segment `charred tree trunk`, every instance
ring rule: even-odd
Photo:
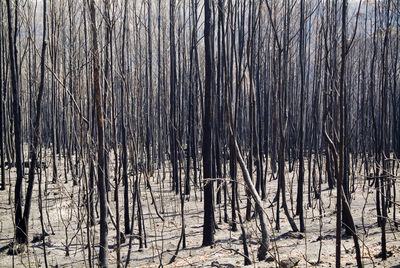
[[[107,253],[108,249],[108,243],[107,238],[108,234],[107,215],[107,197],[104,172],[104,129],[102,103],[100,85],[100,72],[99,59],[98,44],[95,7],[94,0],[88,0],[91,23],[92,42],[93,70],[93,82],[96,112],[97,126],[97,141],[98,145],[97,160],[97,168],[98,176],[97,184],[100,203],[100,244],[99,263],[101,267],[107,267],[108,265]]]
[[[17,17],[15,20],[14,31],[12,25],[13,26],[10,0],[7,0],[8,32],[8,37],[9,51],[11,80],[13,103],[14,140],[15,144],[15,162],[17,173],[15,188],[15,209],[16,239],[18,243],[26,243],[26,234],[18,227],[23,224],[22,205],[22,186],[24,174],[22,163],[22,151],[21,118],[19,88],[19,81],[16,60],[17,62],[16,42],[14,33],[17,29]],[[15,8],[18,9],[18,1]]]
[[[28,187],[26,192],[25,203],[23,219],[18,226],[17,224],[17,230],[21,231],[24,237],[22,242],[28,243],[28,234],[29,220],[34,182],[35,170],[36,172],[38,157],[38,150],[40,138],[40,128],[41,106],[44,88],[45,63],[46,39],[46,2],[44,2],[43,7],[43,37],[41,55],[41,62],[40,67],[41,71],[40,78],[40,83],[38,91],[38,95],[36,103],[36,113],[34,122],[33,127],[33,143],[30,148],[30,157],[28,181]]]
[[[304,218],[303,205],[303,197],[304,175],[304,169],[305,171],[304,162],[304,106],[304,102],[305,97],[304,93],[305,81],[305,39],[304,26],[305,22],[304,15],[304,0],[300,0],[300,35],[299,50],[300,72],[300,121],[299,144],[299,174],[298,181],[297,198],[297,202],[296,215],[299,215],[300,225],[300,231],[305,232]]]
[[[125,234],[131,234],[129,216],[129,192],[128,169],[128,154],[126,138],[126,129],[124,112],[125,92],[126,85],[127,85],[125,69],[125,48],[126,28],[127,12],[128,0],[126,0],[124,4],[123,30],[122,37],[121,62],[122,75],[122,79],[120,97],[120,106],[121,120],[120,124],[121,128],[122,150],[122,179],[124,187],[124,220]]]
[[[205,0],[205,22],[204,31],[205,53],[205,75],[204,98],[203,129],[203,166],[204,188],[204,214],[203,237],[203,241],[202,245],[205,246],[213,245],[214,243],[215,222],[214,215],[214,190],[212,176],[212,130],[211,128],[213,120],[213,116],[211,99],[213,86],[213,81],[212,74],[213,70],[212,53],[212,45],[211,22],[211,8],[209,0]]]
[[[172,175],[173,189],[177,195],[179,193],[178,170],[177,138],[176,109],[176,82],[177,78],[176,71],[176,62],[175,39],[175,0],[170,0],[170,123],[169,121],[170,127],[170,157],[172,168]]]
[[[0,90],[0,163],[1,181],[0,190],[5,190],[6,183],[5,178],[5,172],[4,149],[5,123],[3,119],[4,110],[3,93],[3,60],[5,57],[5,55],[3,55],[4,48],[3,41],[4,41],[3,36],[3,31],[1,28],[0,37]],[[3,6],[1,6],[0,9],[1,15],[3,12]]]

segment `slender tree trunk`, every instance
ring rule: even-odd
[[[57,153],[57,117],[56,100],[57,102],[56,93],[56,83],[54,77],[52,76],[51,86],[52,92],[51,108],[52,138],[52,162],[53,178],[52,183],[56,183],[58,178],[57,165],[56,155]],[[51,1],[51,47],[52,52],[51,56],[52,60],[52,72],[57,73],[56,66],[57,68],[57,42],[56,37],[57,33],[56,30],[55,5],[55,1]]]
[[[153,128],[152,119],[153,115],[152,110],[153,88],[153,84],[152,82],[153,78],[152,71],[152,40],[151,11],[151,0],[147,0],[148,9],[147,14],[148,23],[147,24],[147,33],[148,41],[147,39],[148,51],[148,55],[147,66],[148,64],[147,73],[147,87],[146,91],[147,97],[146,125],[147,129],[146,133],[146,143],[147,165],[147,175],[149,180],[152,173],[152,157],[151,146],[153,146],[152,142],[153,138]]]
[[[178,171],[178,165],[177,142],[176,105],[176,63],[175,40],[175,0],[170,0],[170,138],[170,152],[172,168],[172,174],[173,188],[176,194],[180,193],[179,192]]]
[[[35,171],[37,167],[37,163],[38,157],[37,158],[40,136],[40,127],[41,105],[43,95],[44,87],[45,63],[46,39],[46,2],[44,2],[43,7],[43,37],[41,55],[41,60],[40,69],[41,67],[40,83],[38,91],[38,95],[36,103],[36,113],[34,122],[33,127],[34,132],[33,135],[33,143],[30,149],[30,155],[31,161],[29,165],[28,186],[26,193],[24,210],[23,219],[17,227],[17,229],[22,231],[22,234],[26,237],[22,238],[24,243],[28,243],[28,234],[29,220],[34,182]],[[38,164],[41,165],[41,163]]]
[[[298,181],[297,200],[297,204],[296,215],[299,215],[300,225],[300,231],[305,232],[304,218],[303,205],[303,197],[304,175],[304,112],[304,101],[305,97],[304,93],[305,63],[305,57],[304,53],[305,49],[304,18],[304,0],[300,0],[300,37],[299,50],[300,72],[300,122],[299,145],[299,176]]]
[[[4,141],[3,139],[5,135],[5,123],[3,119],[4,110],[3,95],[3,58],[5,58],[3,54],[4,49],[3,48],[5,44],[3,44],[3,28],[1,28],[0,33],[0,87],[0,161],[1,181],[0,190],[5,190],[6,183],[5,176],[4,146]],[[3,5],[1,5],[0,10],[2,18],[3,16]]]
[[[122,150],[122,179],[124,187],[124,222],[125,234],[131,234],[129,216],[129,192],[128,169],[128,155],[126,137],[125,113],[124,109],[125,97],[125,88],[127,84],[126,78],[125,67],[125,45],[127,16],[128,0],[125,0],[124,4],[123,27],[122,39],[121,60],[122,77],[120,97],[120,105],[121,123],[120,121],[121,128]]]
[[[212,129],[211,129],[213,118],[211,100],[213,84],[212,75],[213,70],[211,41],[212,43],[211,24],[211,8],[209,0],[205,0],[205,22],[204,31],[205,53],[205,75],[204,98],[203,129],[203,166],[204,188],[204,214],[203,237],[203,241],[202,245],[206,246],[214,244],[215,221],[214,218],[214,190],[212,176]]]
[[[16,42],[12,27],[13,23],[12,21],[11,6],[10,0],[7,0],[8,30],[8,35],[9,51],[11,80],[13,103],[13,111],[15,154],[16,155],[15,162],[17,173],[15,188],[15,209],[16,239],[18,243],[26,243],[26,237],[24,232],[19,227],[22,223],[23,219],[22,212],[22,185],[24,174],[22,163],[22,150],[21,143],[22,145],[21,128],[21,116],[19,98],[19,86],[18,81],[19,81],[17,69],[16,64],[17,57],[16,46]],[[18,0],[15,8],[18,9]],[[14,27],[16,32],[17,22]]]
[[[93,74],[94,100],[96,108],[97,126],[98,160],[97,166],[98,178],[97,184],[98,188],[98,193],[100,201],[100,244],[99,263],[101,267],[108,267],[108,262],[107,255],[108,247],[107,234],[108,236],[107,215],[107,201],[105,180],[104,173],[104,129],[102,105],[100,86],[100,73],[97,35],[96,22],[96,16],[94,0],[89,0],[89,6],[91,22],[92,43],[93,69]]]

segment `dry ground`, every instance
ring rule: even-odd
[[[305,193],[306,234],[302,238],[290,232],[290,228],[282,209],[280,214],[281,230],[276,232],[273,218],[277,207],[270,207],[276,188],[276,179],[267,183],[268,197],[264,203],[269,219],[268,230],[271,240],[270,255],[276,262],[256,262],[257,242],[260,235],[254,220],[244,223],[249,238],[250,258],[256,267],[278,267],[277,262],[291,257],[299,257],[299,267],[310,266],[316,262],[320,251],[320,262],[317,267],[333,267],[335,259],[335,200],[336,188],[332,192],[327,189],[327,183],[322,184],[322,225],[320,229],[319,206],[318,200],[313,200],[312,208],[307,206],[307,197]],[[68,173],[70,183],[65,184],[63,166],[60,160],[58,174],[63,174],[55,185],[50,183],[52,171],[48,168],[42,172],[43,181],[49,181],[47,195],[43,197],[45,229],[50,235],[45,238],[48,263],[53,267],[88,267],[87,230],[95,234],[95,252],[98,253],[98,244],[99,226],[86,227],[86,210],[83,204],[83,199],[79,198],[82,187],[72,186],[71,173]],[[180,199],[172,192],[168,175],[162,184],[156,183],[163,180],[162,170],[156,170],[150,181],[158,209],[165,220],[163,223],[155,213],[149,190],[145,187],[143,175],[141,175],[141,197],[143,208],[147,248],[139,249],[138,239],[133,239],[130,267],[154,267],[167,264],[174,253],[180,237],[181,230]],[[242,243],[240,239],[241,231],[232,232],[229,225],[219,221],[223,208],[217,205],[215,213],[218,224],[218,228],[215,235],[216,242],[213,247],[201,247],[202,237],[203,205],[199,189],[192,188],[190,200],[185,203],[186,249],[180,250],[175,262],[168,266],[177,267],[239,267],[244,265]],[[384,262],[374,256],[380,252],[380,243],[381,233],[376,224],[375,195],[373,188],[369,188],[360,174],[356,179],[356,187],[351,206],[362,248],[363,261],[366,267],[400,267],[400,231],[393,226],[392,220],[387,225],[387,247],[394,255]],[[29,243],[27,251],[16,256],[7,256],[8,246],[12,241],[14,233],[13,220],[13,191],[15,176],[15,169],[7,170],[7,179],[11,178],[12,189],[0,192],[0,267],[44,267],[43,242]],[[38,187],[37,178],[34,190],[30,226],[30,242],[36,234],[41,234],[41,228],[38,205]],[[343,237],[342,254],[342,265],[351,267],[356,265],[353,241],[350,237]],[[116,230],[109,219],[109,261],[112,267],[116,265]],[[289,209],[294,210],[295,192],[291,193],[294,199],[290,198],[289,186],[293,182],[293,192],[296,188],[296,172],[287,173],[287,197]],[[241,195],[241,207],[243,219],[245,214],[246,201],[243,188],[243,181],[239,172]],[[129,239],[121,246],[121,255],[124,261],[127,255]],[[110,204],[114,217],[116,213],[112,192],[109,192]],[[123,218],[122,203],[122,186],[120,192],[120,214]],[[134,233],[139,234],[136,221]],[[69,249],[69,256],[65,253],[67,244]],[[9,199],[10,192],[12,197],[10,204]],[[81,185],[85,182],[82,176]],[[400,196],[399,189],[396,196]]]

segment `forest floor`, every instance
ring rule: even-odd
[[[180,199],[171,189],[169,176],[163,176],[163,170],[156,170],[150,180],[157,207],[165,221],[156,216],[149,189],[145,186],[143,174],[138,176],[141,182],[141,198],[147,247],[140,249],[138,239],[132,239],[132,249],[129,267],[156,267],[162,265],[172,267],[244,267],[243,248],[239,223],[237,232],[231,231],[229,223],[223,223],[223,205],[216,205],[215,216],[218,226],[215,235],[215,245],[211,247],[202,247],[203,204],[200,190],[193,187],[189,200],[185,200],[184,206],[186,241],[186,248],[180,250],[174,263],[167,265],[174,254],[181,234],[181,222]],[[304,202],[306,231],[304,235],[292,232],[282,209],[280,211],[280,231],[275,231],[276,202],[272,208],[270,205],[275,195],[277,184],[276,180],[269,181],[270,175],[268,173],[267,196],[263,206],[268,215],[268,230],[271,241],[269,253],[270,261],[257,262],[258,241],[261,235],[254,219],[249,222],[245,221],[244,226],[247,233],[250,256],[254,267],[279,267],[278,263],[289,258],[300,260],[297,266],[335,267],[335,236],[336,216],[335,211],[336,189],[332,191],[327,189],[327,183],[322,184],[322,196],[321,203],[316,199],[311,200],[311,207],[307,206],[307,187],[305,187]],[[83,187],[72,186],[71,173],[67,173],[69,183],[64,183],[64,166],[59,160],[58,179],[56,184],[50,183],[52,174],[51,168],[44,169],[42,173],[43,183],[42,192],[47,179],[47,195],[43,197],[44,225],[46,230],[50,235],[45,237],[45,247],[49,267],[88,267],[87,231],[95,235],[94,249],[97,256],[99,247],[99,225],[86,227],[87,214],[83,199],[79,197]],[[360,241],[364,267],[400,267],[400,231],[393,226],[393,221],[389,220],[387,226],[387,247],[393,256],[384,261],[377,257],[381,250],[381,232],[376,223],[375,190],[369,186],[361,175],[355,178],[355,191],[352,195],[351,208]],[[7,179],[11,178],[12,187],[0,192],[0,267],[44,267],[43,241],[30,242],[27,250],[16,256],[7,255],[8,246],[13,240],[14,233],[13,216],[13,193],[15,182],[15,169],[7,170]],[[38,181],[36,177],[33,197],[29,233],[30,241],[36,236],[41,234],[41,225],[38,204]],[[342,236],[342,266],[354,267],[356,264],[353,238]],[[296,171],[286,173],[288,206],[292,214],[295,209]],[[109,219],[109,261],[112,268],[116,265],[116,230]],[[244,191],[243,180],[239,171],[240,204],[243,220],[245,220],[246,198]],[[121,231],[123,231],[123,188],[121,183],[119,195],[121,222]],[[121,246],[121,256],[125,262],[129,246],[129,236]],[[116,212],[113,191],[109,192],[110,206],[115,219]],[[134,224],[134,234],[138,235],[137,220]],[[323,217],[319,217],[319,204],[321,204]],[[400,186],[397,181],[397,196],[400,196]],[[393,206],[389,214],[392,218]],[[227,214],[231,215],[230,206]],[[320,262],[315,265],[320,255]],[[85,182],[82,176],[81,185]],[[299,217],[295,217],[296,225]],[[134,205],[131,199],[130,206]]]

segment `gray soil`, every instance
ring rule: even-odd
[[[215,245],[211,247],[202,247],[203,204],[200,188],[193,187],[189,200],[185,200],[184,210],[185,218],[186,248],[179,251],[174,263],[167,265],[176,250],[181,234],[181,222],[180,199],[171,189],[169,171],[167,167],[164,174],[163,170],[156,170],[150,180],[157,208],[164,220],[163,222],[156,214],[149,190],[144,182],[145,178],[143,174],[130,177],[131,183],[138,176],[141,183],[141,198],[146,236],[146,247],[139,249],[138,230],[137,220],[135,221],[130,262],[130,267],[156,267],[160,265],[175,267],[240,267],[244,265],[241,231],[231,232],[229,223],[223,223],[224,204],[216,205],[215,216],[218,226],[215,235]],[[43,199],[43,208],[45,229],[49,236],[45,236],[45,244],[39,239],[42,232],[38,204],[38,181],[36,176],[29,229],[29,238],[30,242],[24,252],[14,256],[6,254],[14,235],[13,212],[13,193],[15,182],[15,169],[7,170],[6,177],[11,179],[11,187],[0,193],[0,267],[44,267],[44,245],[49,267],[88,267],[87,231],[90,233],[96,257],[99,250],[99,225],[87,226],[87,213],[83,191],[85,183],[84,176],[80,176],[80,186],[72,186],[72,174],[67,172],[68,183],[64,183],[65,178],[64,165],[60,160],[58,174],[62,174],[55,185],[51,183],[52,169],[48,168],[42,171],[42,192],[47,187],[47,191]],[[282,209],[280,211],[280,231],[275,230],[276,204],[270,205],[276,193],[276,180],[269,181],[272,176],[269,172],[267,186],[268,195],[264,203],[264,208],[268,215],[268,230],[271,242],[268,261],[258,262],[257,257],[258,242],[261,236],[257,221],[243,222],[247,235],[251,261],[255,267],[283,267],[285,262],[297,262],[299,267],[313,266],[324,267],[335,267],[335,237],[336,215],[335,211],[336,189],[331,191],[327,189],[327,183],[322,183],[322,201],[312,198],[310,208],[307,199],[307,186],[304,195],[304,205],[307,231],[303,234],[293,233]],[[394,226],[393,217],[394,207],[389,208],[389,217],[387,225],[387,249],[393,255],[383,262],[377,255],[381,252],[381,231],[376,224],[375,191],[373,187],[369,187],[361,173],[355,176],[355,191],[352,195],[351,208],[360,241],[363,262],[366,267],[400,267],[400,231]],[[353,238],[342,236],[341,266],[356,266]],[[289,209],[293,215],[295,204],[297,170],[286,174],[287,198]],[[109,218],[109,262],[111,267],[116,266],[116,229]],[[113,190],[108,194],[114,220],[118,212],[121,218],[121,228],[123,232],[123,188],[121,183],[119,190],[120,211],[116,212]],[[239,177],[242,217],[245,218],[246,198],[244,191],[244,183],[239,171]],[[121,246],[121,257],[125,263],[130,241],[129,236]],[[232,215],[228,202],[228,216]],[[110,171],[112,185],[114,172]],[[397,198],[400,186],[397,180]],[[397,200],[396,215],[400,208]],[[321,205],[322,219],[319,211]],[[294,218],[298,225],[298,217]],[[97,258],[92,261],[97,264]],[[134,205],[131,199],[130,206]],[[228,190],[230,194],[230,184]]]

